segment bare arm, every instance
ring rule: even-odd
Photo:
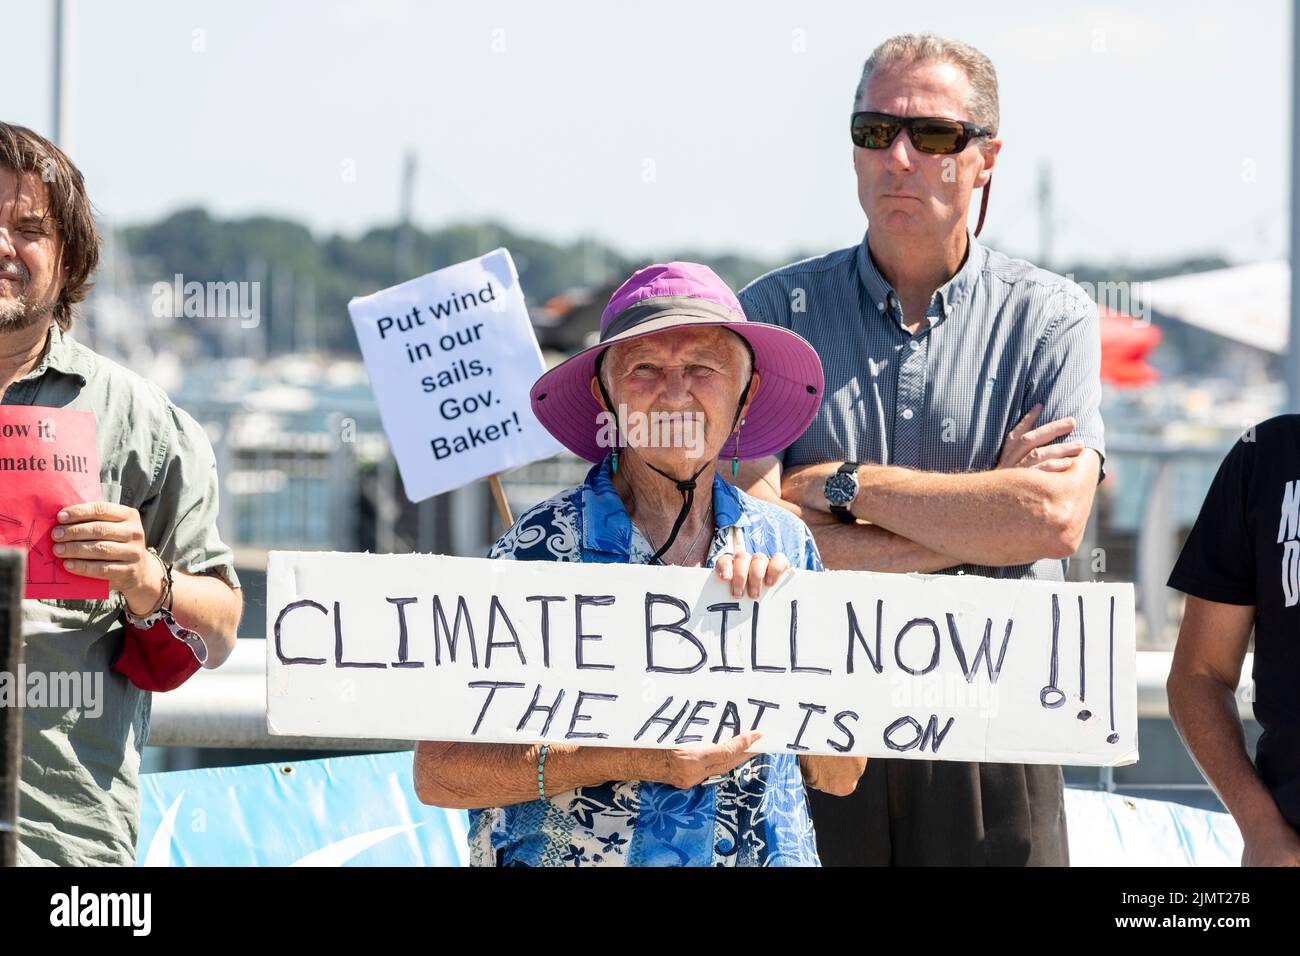
[[[131,507],[110,502],[92,502],[69,505],[59,512],[58,525],[54,531],[55,552],[69,572],[107,580],[111,588],[121,592],[131,613],[141,617],[156,607],[164,592],[165,578],[161,562],[148,551],[139,511]],[[204,667],[215,668],[226,660],[234,648],[243,605],[242,592],[212,575],[192,575],[173,571],[173,613],[179,624],[200,634],[209,651]]]
[[[854,792],[867,763],[867,758],[855,756],[803,755],[798,757],[802,774],[807,785],[816,789],[838,796],[848,796]]]
[[[1167,685],[1170,715],[1193,760],[1236,820],[1245,841],[1243,865],[1300,865],[1300,837],[1286,822],[1248,755],[1235,695],[1253,624],[1255,608],[1209,601],[1189,595]]]
[[[422,741],[416,745],[414,768],[415,790],[423,803],[457,809],[476,809],[522,803],[538,799],[537,773],[540,745],[489,744]],[[686,789],[697,785],[713,775],[727,772],[755,756],[748,750],[763,735],[752,730],[717,745],[677,749],[583,747],[572,745],[550,745],[543,770],[546,793],[558,793],[584,786],[594,786],[612,781],[647,780]]]
[[[173,571],[173,615],[178,623],[202,636],[209,652],[203,667],[215,668],[224,663],[235,647],[243,606],[242,590],[233,588],[223,580],[211,575],[192,575]],[[138,601],[141,608],[151,607],[157,598],[156,593],[147,605],[143,599]]]
[[[805,521],[813,533],[825,567],[834,570],[858,570],[905,573],[909,572],[934,573],[961,563],[957,560],[877,525],[861,521],[851,524],[843,523],[827,513],[805,512]]]
[[[447,808],[474,809],[524,803],[538,798],[537,777],[539,745],[436,742],[420,741],[415,750],[414,775],[415,789],[422,802]],[[629,771],[624,765],[627,753],[623,749],[551,745],[548,749],[544,775],[547,791],[558,792],[627,778]]]
[[[802,507],[781,497],[781,467],[778,458],[771,457],[743,463],[735,483],[753,496],[779,504],[801,517],[812,531],[824,566],[832,570],[860,570],[890,572],[934,572],[961,563],[898,534],[868,523],[844,524],[826,510]]]
[[[1067,418],[1029,429],[1042,407],[1036,405],[1009,434],[996,469],[986,472],[952,474],[928,472],[892,466],[865,464],[858,467],[859,491],[852,509],[855,516],[910,540],[957,563],[973,563],[996,566],[1022,564],[1043,558],[1064,558],[1075,554],[1086,527],[1100,470],[1100,457],[1077,443],[1049,444],[1054,438],[1069,432],[1075,423]],[[830,462],[793,469],[782,476],[782,496],[805,509],[830,512],[823,493],[826,480],[840,465]]]

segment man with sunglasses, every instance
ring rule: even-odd
[[[975,240],[985,218],[990,182],[999,150],[997,80],[989,59],[965,43],[928,35],[895,37],[878,46],[864,66],[849,124],[859,200],[870,226],[861,244],[763,275],[739,294],[748,318],[793,329],[814,344],[827,375],[823,401],[813,425],[780,456],[752,463],[738,481],[753,494],[781,499],[811,526],[827,568],[1061,580],[1086,526],[1104,455],[1100,402],[1100,346],[1096,306],[1078,286],[1062,277],[993,251]],[[809,801],[825,864],[1066,865],[1068,856],[1061,770],[1057,766],[871,759],[853,797]],[[983,192],[975,234],[966,225],[976,188]]]

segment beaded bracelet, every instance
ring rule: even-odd
[[[539,801],[545,801],[544,780],[544,764],[550,745],[544,744],[540,747],[537,772],[538,794]]]

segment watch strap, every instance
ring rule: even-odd
[[[830,503],[829,511],[843,523],[850,524],[857,522],[849,506]],[[845,460],[837,470],[837,474],[855,474],[859,463]]]

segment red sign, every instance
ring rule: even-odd
[[[53,550],[51,535],[59,510],[67,505],[102,500],[94,416],[89,412],[38,406],[0,405],[0,545],[26,549],[27,580],[25,598],[66,599],[105,599],[108,595],[108,581],[69,573]]]

